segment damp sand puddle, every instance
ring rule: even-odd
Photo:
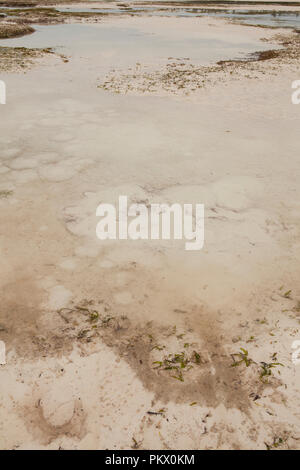
[[[18,38],[2,40],[0,45],[12,47],[39,48],[53,48],[56,52],[65,54],[74,58],[83,58],[96,60],[99,68],[105,67],[130,65],[140,61],[151,63],[163,63],[171,57],[181,58],[187,58],[200,65],[211,65],[220,60],[239,59],[246,59],[249,54],[278,47],[278,45],[262,42],[256,35],[248,34],[245,29],[242,35],[240,30],[228,25],[229,35],[226,28],[218,30],[217,28],[202,30],[201,25],[195,25],[191,30],[187,27],[178,32],[177,25],[178,18],[156,18],[157,27],[151,31],[152,18],[143,18],[139,24],[139,18],[131,18],[129,22],[124,18],[113,24],[106,22],[100,24],[87,24],[81,23],[57,25],[33,25],[36,31],[34,34]],[[197,19],[186,19],[186,21],[197,21]],[[164,24],[168,26],[165,30]]]

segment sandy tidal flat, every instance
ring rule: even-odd
[[[55,35],[56,28],[78,27],[72,24],[40,28],[33,35],[6,41],[7,46],[50,47],[69,58],[67,62],[46,56],[25,74],[4,72],[0,77],[7,84],[7,105],[0,105],[1,125],[0,146],[1,272],[0,338],[7,347],[6,364],[0,366],[0,447],[4,449],[233,449],[300,448],[300,366],[292,362],[293,342],[300,339],[299,244],[299,106],[291,104],[292,81],[300,79],[299,58],[295,50],[296,33],[237,25],[211,18],[114,18],[108,17],[74,45],[67,34]],[[96,237],[96,208],[100,202],[115,203],[121,193],[127,195],[131,203],[205,203],[205,246],[200,252],[186,252],[183,241],[99,241]],[[184,90],[177,84],[163,90],[160,72],[170,61],[200,68],[195,81],[198,87]],[[240,60],[252,52],[291,47],[291,54],[262,61],[215,66],[218,60]],[[159,86],[149,92],[136,85],[140,68],[155,72]],[[99,86],[107,80],[123,84],[129,74],[132,89]]]

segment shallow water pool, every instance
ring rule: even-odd
[[[122,25],[111,25],[107,23],[91,24],[76,23],[72,24],[35,26],[36,33],[18,38],[2,40],[0,45],[13,47],[46,48],[50,47],[58,52],[75,57],[93,58],[99,61],[99,66],[113,64],[117,66],[136,62],[142,59],[145,62],[158,62],[172,57],[181,58],[188,58],[199,64],[212,64],[219,60],[246,58],[247,54],[272,48],[270,44],[266,44],[250,36],[237,34],[233,31],[229,37],[225,33],[221,35],[214,32],[202,32],[201,29],[192,31],[186,30],[179,35],[175,34],[177,30],[166,31],[162,29],[154,32],[144,31],[136,24],[131,27]]]

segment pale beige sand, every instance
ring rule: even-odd
[[[275,443],[281,448],[300,448],[300,366],[292,364],[292,341],[300,339],[299,324],[299,195],[299,107],[291,104],[291,82],[300,78],[299,61],[280,68],[270,61],[256,78],[251,75],[231,78],[225,71],[214,85],[199,89],[192,97],[169,94],[111,94],[97,88],[97,81],[103,78],[114,59],[94,61],[84,56],[66,64],[56,62],[20,75],[4,75],[9,91],[8,105],[1,107],[0,193],[1,217],[1,275],[0,338],[7,344],[7,364],[0,367],[0,448],[71,449],[199,449],[263,449]],[[127,194],[133,202],[200,202],[206,205],[206,240],[203,252],[185,252],[182,242],[101,242],[95,238],[96,208],[101,201],[113,202],[121,194]],[[154,370],[153,362],[184,350],[194,368],[184,372],[184,383],[172,378],[170,372]],[[238,28],[246,34],[269,37],[274,33],[218,22],[218,34]],[[274,362],[273,353],[284,366],[276,366],[267,384],[260,380],[260,362]],[[231,367],[234,354],[244,347],[256,364]],[[216,25],[203,18],[202,29],[209,34]],[[102,319],[90,320],[89,314],[96,309]],[[201,355],[200,365],[193,361],[193,350]],[[161,19],[153,19],[153,29],[161,27]]]

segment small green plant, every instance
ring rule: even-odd
[[[99,313],[95,310],[91,312],[89,312],[89,320],[92,322],[94,322],[98,320],[99,318]]]
[[[184,380],[183,376],[182,371],[178,370],[180,371],[177,371],[177,375],[172,375],[171,377],[182,382],[184,382]]]
[[[165,346],[156,345],[152,347],[151,350],[151,351],[156,350],[161,351],[166,348],[165,347]]]
[[[201,358],[200,354],[195,351],[193,353],[193,357],[194,361],[196,364],[200,364],[201,362]]]
[[[245,367],[249,367],[254,362],[250,357],[249,359],[249,355],[248,351],[242,348],[240,348],[240,352],[231,355],[233,359],[233,364],[232,362],[231,367],[235,367],[239,366],[244,363],[247,366]],[[237,357],[238,359],[235,358]]]
[[[265,443],[267,450],[271,450],[275,448],[275,449],[281,446],[287,441],[287,437],[279,437],[275,436],[272,444],[269,444]]]
[[[192,356],[188,356],[186,352],[184,351],[180,353],[170,354],[164,358],[160,361],[154,361],[155,369],[158,369],[168,371],[174,371],[176,375],[171,375],[171,377],[182,382],[184,381],[183,372],[190,370],[194,366],[191,364],[196,364],[201,365],[201,358],[200,354],[195,351],[194,350]]]
[[[272,359],[274,362],[267,363],[265,362],[260,362],[261,371],[260,376],[260,380],[266,383],[268,383],[268,380],[264,378],[266,377],[270,377],[272,374],[272,369],[273,369],[278,366],[280,366],[284,367],[284,365],[277,360],[277,353],[275,353],[272,355]]]
[[[292,290],[287,290],[289,291],[286,291],[283,295],[284,298],[290,299],[290,297]]]

